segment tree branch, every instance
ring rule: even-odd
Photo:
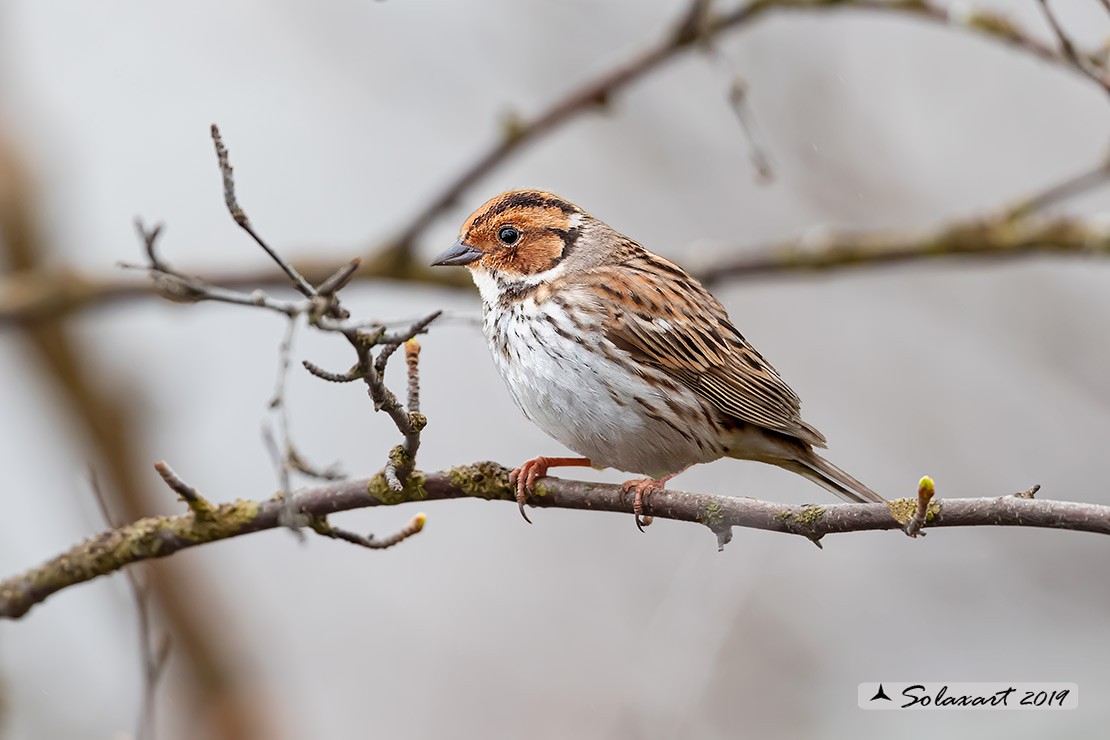
[[[890,231],[809,235],[772,247],[753,250],[733,256],[703,260],[701,265],[686,261],[690,271],[707,285],[718,284],[728,280],[770,276],[787,277],[816,272],[829,272],[859,268],[870,268],[934,261],[1006,260],[1044,255],[1079,257],[1105,257],[1110,255],[1110,228],[1067,215],[1034,223],[1022,224],[989,218],[960,221],[937,230],[911,234]]]
[[[202,518],[194,511],[180,515],[145,518],[123,527],[103,532],[38,567],[0,583],[0,618],[17,619],[56,592],[144,560],[169,556],[184,549],[280,526],[284,499],[274,498],[258,501],[241,500],[214,506],[210,517]],[[738,497],[658,490],[644,501],[645,514],[659,518],[703,524],[724,540],[731,527],[745,527],[799,535],[816,542],[828,534],[876,530],[901,530],[912,520],[918,505],[917,497],[876,504],[834,504],[826,506],[796,506]],[[382,472],[369,479],[339,482],[293,493],[298,509],[314,519],[352,509],[467,497],[516,503],[508,469],[489,461],[435,473],[411,472],[401,492],[391,490]],[[1026,498],[1010,495],[993,498],[934,499],[928,506],[926,527],[1003,526],[1043,527],[1110,534],[1110,506]],[[620,486],[544,477],[530,501],[536,507],[631,513]]]
[[[907,234],[887,231],[810,235],[775,246],[719,258],[709,258],[701,266],[691,266],[694,274],[708,285],[734,279],[861,267],[875,267],[927,260],[961,258],[1009,259],[1040,254],[1110,256],[1110,227],[1068,214],[1042,215],[1046,211],[1069,199],[1106,185],[1110,178],[1110,158],[1095,167],[1081,172],[995,212],[955,221],[932,231]]]

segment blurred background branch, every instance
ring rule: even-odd
[[[57,314],[47,319],[22,323],[17,326],[39,364],[66,402],[64,408],[74,426],[86,434],[94,455],[106,474],[102,491],[108,505],[121,520],[134,521],[152,512],[138,462],[146,458],[143,432],[132,415],[134,400],[127,392],[126,380],[96,374],[85,345],[66,323],[66,315]],[[197,572],[169,564],[151,570],[144,589],[149,591],[177,644],[179,658],[193,677],[187,686],[210,719],[213,737],[229,740],[264,736],[267,724],[258,705],[242,699],[237,689],[237,676],[220,635],[209,623],[216,599]],[[36,223],[40,213],[33,182],[10,141],[0,129],[0,244],[10,270],[18,275],[36,274],[55,251],[47,244]]]
[[[1042,213],[1063,201],[1105,185],[1110,178],[1110,165],[1108,161],[999,211],[956,221],[932,231],[909,234],[878,232],[835,234],[817,230],[795,241],[756,251],[735,250],[732,254],[706,260],[700,265],[691,265],[691,271],[708,284],[743,278],[768,277],[856,268],[879,267],[912,262],[966,258],[1003,260],[1040,255],[1110,257],[1110,224],[1072,215]]]
[[[473,163],[441,187],[400,229],[398,236],[372,251],[354,276],[355,280],[393,279],[453,287],[470,286],[462,271],[433,271],[414,255],[416,243],[471,188],[525,147],[588,111],[602,110],[613,97],[686,51],[703,48],[717,57],[712,42],[724,33],[749,26],[773,12],[848,10],[896,16],[965,29],[1108,87],[1107,55],[1080,50],[1069,40],[1057,50],[998,12],[912,0],[759,0],[716,16],[711,3],[694,0],[675,28],[612,69],[584,83],[530,119],[509,118],[497,143],[475,157]],[[1000,223],[991,214],[945,226],[915,237],[886,232],[847,234],[799,248],[804,239],[785,244],[737,250],[735,259],[702,268],[698,275],[711,281],[746,275],[770,275],[959,257],[1008,257],[1038,253],[1067,254],[1106,254],[1108,238],[1105,227],[1076,217],[1033,226],[1015,217]],[[130,275],[89,273],[67,266],[13,264],[8,274],[0,277],[0,326],[38,321],[117,302],[151,297],[159,291],[149,280]],[[239,269],[222,266],[199,271],[211,285],[234,289],[285,284],[287,277],[277,270]],[[333,274],[339,264],[306,255],[288,260],[313,285]],[[753,141],[753,156],[765,177],[770,171],[762,147]],[[1106,180],[1105,167],[1099,167],[1095,178],[1078,191]],[[734,80],[729,93],[736,109],[737,88]],[[1048,12],[1060,40],[1068,39]]]

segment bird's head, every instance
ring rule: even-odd
[[[449,249],[435,259],[431,265],[462,265],[470,269],[480,288],[487,282],[493,281],[502,288],[514,285],[534,285],[557,270],[578,242],[586,221],[592,219],[580,208],[550,193],[536,190],[521,190],[501,194],[488,201],[471,214],[462,227],[459,240]]]

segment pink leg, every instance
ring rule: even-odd
[[[633,507],[635,522],[638,529],[643,532],[645,527],[652,523],[653,517],[643,515],[644,510],[643,506],[645,497],[655,490],[663,490],[667,482],[683,472],[685,469],[658,479],[647,478],[633,479],[622,484],[622,497],[631,491],[635,492]]]
[[[553,467],[568,467],[575,466],[592,467],[590,459],[582,457],[545,457],[541,456],[527,461],[510,473],[510,483],[516,485],[516,498],[521,514],[527,522],[532,523],[525,512],[526,494],[534,491],[534,485],[537,478],[546,476],[548,470]]]

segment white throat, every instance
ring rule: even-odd
[[[490,271],[478,268],[470,270],[474,282],[479,290],[483,303],[488,306],[496,305],[501,293],[501,288],[498,282],[493,276]]]
[[[484,304],[489,305],[496,305],[504,292],[509,289],[523,287],[530,287],[554,280],[559,277],[567,270],[566,262],[561,262],[555,266],[545,271],[510,281],[499,280],[489,270],[481,269],[475,269],[471,270],[472,277],[479,291]]]

